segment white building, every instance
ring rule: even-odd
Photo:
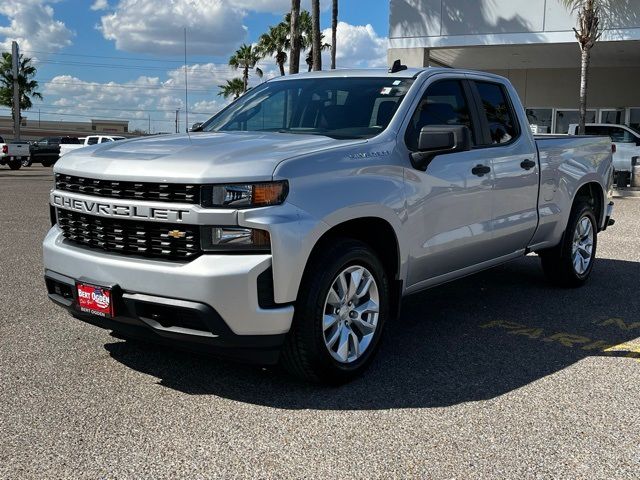
[[[491,71],[509,78],[517,90],[533,125],[538,125],[541,132],[566,133],[569,123],[577,123],[580,70],[580,51],[572,29],[576,24],[576,18],[557,0],[390,0],[389,62],[398,59],[409,66],[438,65]],[[587,122],[625,123],[640,129],[640,0],[601,0],[609,7],[603,14],[603,36],[593,49],[589,81]]]

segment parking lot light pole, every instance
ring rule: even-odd
[[[19,48],[17,42],[13,40],[12,45],[12,63],[13,85],[13,103],[14,119],[13,117],[14,125],[14,141],[20,141],[20,107],[19,74]]]

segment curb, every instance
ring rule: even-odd
[[[613,189],[613,198],[640,198],[640,188],[631,187],[633,188],[617,189]]]

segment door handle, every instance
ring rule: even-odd
[[[526,159],[522,161],[520,165],[524,170],[529,170],[535,167],[536,166],[536,162],[529,159]]]
[[[490,172],[490,167],[480,164],[479,164],[472,168],[471,172],[475,175],[479,177],[481,177]]]

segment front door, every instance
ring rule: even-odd
[[[490,169],[490,160],[483,151],[475,150],[438,156],[431,161],[425,171],[409,168],[405,171],[405,182],[407,190],[408,231],[410,235],[410,266],[408,274],[408,288],[432,279],[491,259],[490,246],[492,239],[493,174]],[[479,132],[473,122],[470,90],[466,81],[442,75],[436,78],[428,85],[407,125],[404,140],[409,151],[416,151],[420,129],[428,125],[464,125],[470,128],[475,142]]]

